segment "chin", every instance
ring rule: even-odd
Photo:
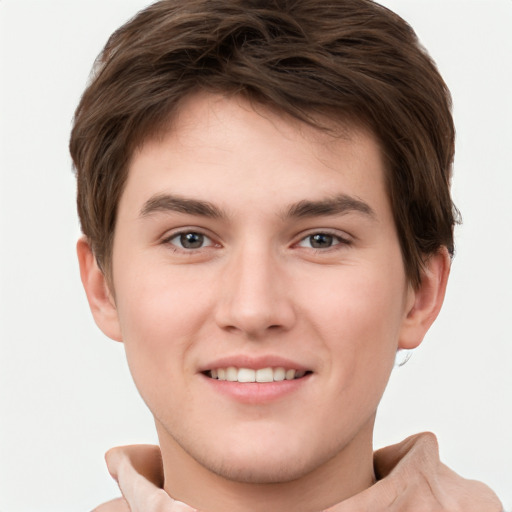
[[[290,457],[276,461],[267,459],[265,460],[251,461],[247,460],[235,462],[231,460],[224,460],[216,464],[209,464],[210,461],[200,461],[201,464],[214,473],[223,478],[234,482],[250,484],[273,484],[290,482],[298,479],[313,470],[316,464],[311,464],[311,467],[300,460],[290,465]]]
[[[249,484],[273,484],[293,482],[313,473],[325,466],[330,466],[345,450],[350,443],[351,436],[338,434],[347,430],[342,424],[337,427],[338,436],[329,430],[320,432],[316,425],[303,428],[296,424],[292,425],[266,421],[253,422],[239,422],[230,427],[214,425],[207,431],[203,429],[178,433],[169,429],[160,429],[159,435],[162,446],[166,446],[169,459],[175,461],[180,457],[189,460],[198,471],[198,466],[214,475],[233,482]]]
[[[314,471],[331,459],[335,452],[339,451],[340,446],[323,446],[319,443],[307,442],[300,437],[294,438],[290,435],[286,438],[266,438],[260,435],[259,439],[232,440],[231,444],[219,444],[213,449],[197,451],[188,451],[191,456],[202,466],[213,473],[230,481],[251,484],[273,484],[291,482],[297,480]]]

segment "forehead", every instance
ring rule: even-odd
[[[233,210],[236,206],[262,209],[271,203],[286,205],[305,199],[317,200],[342,193],[354,195],[363,194],[366,200],[379,204],[386,200],[383,160],[378,142],[370,132],[358,126],[339,123],[330,130],[322,130],[260,105],[255,105],[242,98],[203,94],[193,96],[185,100],[165,132],[147,141],[133,154],[129,167],[127,184],[119,205],[140,203],[157,194],[170,193],[212,201]]]

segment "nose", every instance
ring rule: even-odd
[[[220,295],[220,299],[216,306],[216,322],[222,329],[243,334],[250,339],[264,338],[272,332],[287,331],[295,324],[296,316],[290,294],[290,289],[286,285],[286,270],[279,261],[279,256],[273,255],[271,251],[254,250],[241,248],[237,253],[233,254],[222,275],[222,281],[218,285],[222,291]]]

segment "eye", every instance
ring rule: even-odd
[[[328,249],[337,245],[342,244],[350,244],[347,240],[333,234],[320,232],[309,235],[301,240],[298,244],[298,246],[303,247],[317,249]]]
[[[187,250],[199,249],[210,246],[214,245],[213,241],[205,235],[201,233],[191,231],[187,232],[178,233],[167,239],[166,242],[177,247],[177,248]]]

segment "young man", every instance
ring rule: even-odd
[[[170,497],[205,511],[340,510],[501,510],[497,499],[486,487],[459,479],[437,461],[431,438],[412,439],[373,461],[372,438],[376,409],[392,369],[396,350],[416,348],[441,309],[453,250],[454,211],[449,192],[454,136],[448,89],[409,26],[396,15],[369,0],[223,1],[194,0],[185,2],[161,1],[142,12],[112,36],[99,59],[96,72],[77,109],[70,147],[78,177],[78,206],[84,237],[78,244],[81,276],[95,320],[106,335],[124,343],[132,375],[155,419],[161,448],[163,491],[149,486],[132,471],[158,473],[154,451],[114,453],[111,463],[133,511],[149,509],[157,501],[176,510]]]

